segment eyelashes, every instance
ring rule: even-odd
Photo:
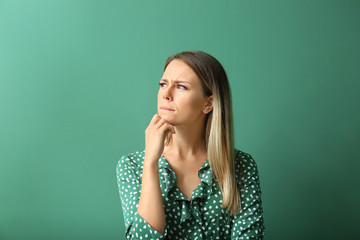
[[[182,85],[177,85],[177,88],[184,90],[188,90],[188,88],[186,86]],[[163,86],[167,84],[165,83],[159,83],[160,87],[165,87]]]

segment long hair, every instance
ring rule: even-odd
[[[213,95],[213,110],[206,115],[205,124],[205,140],[208,158],[210,166],[218,182],[223,195],[222,207],[226,209],[232,215],[238,213],[241,208],[241,204],[239,192],[237,185],[235,171],[235,158],[234,135],[233,124],[232,103],[231,90],[226,73],[219,61],[212,56],[201,51],[185,51],[169,57],[166,62],[164,68],[164,72],[170,62],[174,60],[180,60],[190,66],[197,75],[200,80],[202,87],[203,96],[206,97]],[[170,133],[165,140],[165,144],[168,144],[172,141]]]

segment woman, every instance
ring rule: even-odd
[[[250,155],[234,148],[231,95],[229,83],[224,69],[216,59],[208,54],[198,51],[186,51],[171,56],[166,61],[158,95],[158,114],[155,114],[145,132],[145,150],[131,153],[121,158],[116,167],[118,184],[126,228],[126,238],[131,239],[262,239],[265,232],[259,178],[256,164]]]

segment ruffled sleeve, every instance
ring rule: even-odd
[[[165,231],[163,235],[154,229],[138,214],[137,209],[140,196],[141,188],[141,178],[140,176],[141,172],[140,168],[136,162],[136,156],[123,156],[118,162],[116,168],[116,173],[119,192],[123,213],[125,225],[126,234],[126,239],[165,239],[167,233],[167,229],[165,226]]]
[[[263,239],[265,234],[265,229],[264,225],[262,204],[260,184],[258,171],[257,166],[251,155],[244,153],[237,152],[237,163],[241,166],[236,168],[243,172],[240,177],[241,181],[239,183],[240,187],[241,201],[241,209],[240,213],[233,217],[231,223],[232,226],[231,231],[231,239]]]

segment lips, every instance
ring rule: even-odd
[[[175,110],[164,107],[160,107],[160,109],[168,111],[173,111]]]

